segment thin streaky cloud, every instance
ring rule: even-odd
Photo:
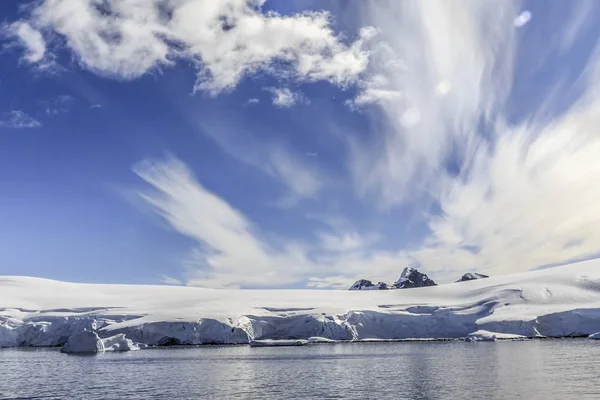
[[[23,111],[19,110],[12,110],[0,115],[0,127],[17,129],[24,128],[37,128],[42,126],[41,122],[40,122]]]

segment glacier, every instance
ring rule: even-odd
[[[94,332],[105,343],[118,343],[121,348],[162,345],[237,344],[273,345],[275,340],[300,341],[318,338],[323,342],[386,340],[483,338],[491,335],[497,338],[524,337],[585,337],[600,332],[600,260],[592,260],[549,269],[449,284],[402,290],[342,291],[331,290],[229,290],[174,286],[147,285],[87,284],[62,282],[32,277],[0,276],[0,347],[35,346],[64,346],[70,337],[85,331]]]

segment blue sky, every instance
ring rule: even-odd
[[[450,2],[224,1],[45,0],[36,2],[1,2],[2,44],[0,68],[0,275],[30,275],[80,282],[173,283],[212,287],[289,287],[344,288],[358,278],[393,281],[407,264],[417,263],[437,281],[450,281],[471,270],[498,276],[595,256],[600,249],[598,171],[600,111],[599,5],[592,1],[474,2],[459,7]]]

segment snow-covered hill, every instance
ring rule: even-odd
[[[272,339],[307,339],[313,337],[340,340],[425,338],[460,338],[480,330],[531,337],[538,336],[586,336],[600,331],[600,261],[593,260],[552,269],[444,285],[406,290],[340,291],[296,290],[218,290],[187,287],[85,284],[68,283],[29,277],[0,277],[0,346],[43,346],[64,344],[71,335],[86,330],[96,331],[102,339],[122,333],[135,342],[150,344],[247,343],[251,340]]]

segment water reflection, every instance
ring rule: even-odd
[[[93,398],[118,399],[174,398],[181,399],[204,398],[264,398],[268,399],[303,398],[358,398],[431,399],[465,399],[480,398],[511,399],[520,398],[529,399],[600,398],[599,379],[595,373],[600,363],[600,343],[586,340],[548,340],[540,341],[486,343],[441,342],[437,343],[383,343],[324,345],[284,348],[250,348],[245,346],[165,349],[153,349],[123,354],[106,354],[93,357],[71,357],[60,353],[55,349],[30,350],[0,349],[0,398]]]

